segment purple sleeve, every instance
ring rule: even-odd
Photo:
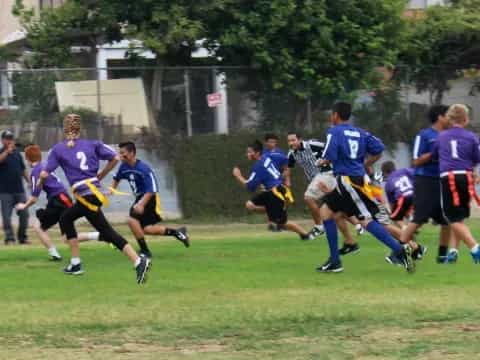
[[[42,187],[38,186],[37,183],[39,179],[39,171],[32,171],[31,176],[31,181],[32,185],[31,194],[33,197],[39,197],[42,190]]]
[[[473,150],[472,159],[475,165],[480,163],[480,142],[478,138],[474,135],[473,138]]]
[[[97,155],[100,160],[105,160],[109,161],[113,159],[117,154],[115,150],[109,146],[99,141],[96,145],[95,150]]]
[[[47,163],[44,170],[49,173],[51,173],[55,171],[59,166],[59,161],[56,147],[52,148],[48,155],[47,162]]]

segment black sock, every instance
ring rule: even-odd
[[[177,233],[178,232],[174,229],[169,228],[165,228],[165,232],[164,235],[167,236],[175,236]]]
[[[446,256],[448,252],[448,246],[439,246],[438,251],[438,256]]]
[[[137,239],[137,242],[140,247],[141,251],[146,252],[150,252],[148,247],[144,238],[140,238],[142,239]]]

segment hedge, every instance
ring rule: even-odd
[[[174,164],[177,181],[177,189],[184,218],[221,217],[233,218],[243,216],[247,213],[244,206],[245,201],[253,195],[240,185],[232,175],[233,166],[239,166],[245,178],[249,175],[252,164],[246,158],[246,151],[247,145],[256,139],[262,140],[262,137],[243,133],[234,135],[202,135],[184,139],[175,146]],[[295,215],[304,215],[308,214],[303,198],[303,194],[306,188],[306,180],[302,169],[293,169],[292,180],[295,202],[289,209],[289,213]],[[286,150],[286,141],[280,145]]]

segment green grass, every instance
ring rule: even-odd
[[[193,246],[187,250],[174,240],[158,238],[149,241],[155,258],[147,285],[137,286],[132,266],[121,254],[101,242],[82,245],[82,259],[86,272],[84,276],[70,277],[59,272],[62,264],[47,262],[46,251],[40,247],[1,247],[0,252],[0,359],[214,359],[473,359],[480,350],[480,315],[478,274],[480,267],[473,264],[466,249],[462,248],[459,264],[447,266],[435,264],[436,228],[428,227],[420,234],[423,241],[431,250],[419,265],[415,275],[408,275],[400,268],[389,265],[382,259],[387,250],[369,236],[361,237],[361,253],[344,258],[345,273],[339,274],[318,274],[313,269],[327,258],[327,248],[324,238],[310,242],[302,242],[294,235],[286,233],[274,234],[265,231],[265,225],[198,226],[191,229]],[[63,245],[60,249],[65,256],[69,253]]]

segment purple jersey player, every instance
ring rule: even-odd
[[[464,241],[471,251],[472,257],[475,263],[480,263],[480,250],[467,225],[462,221],[470,216],[470,202],[472,198],[479,200],[474,187],[474,182],[472,173],[480,162],[480,145],[477,136],[463,128],[469,124],[468,108],[461,104],[455,104],[449,108],[447,115],[452,127],[440,134],[431,156],[439,161],[442,198],[442,208],[445,219],[450,223],[455,234]]]
[[[385,193],[391,208],[391,219],[395,221],[401,221],[411,213],[413,208],[413,185],[414,169],[410,168],[395,169],[395,164],[391,161],[387,161],[382,164],[382,172],[385,179],[386,177],[385,188]]]
[[[119,160],[114,150],[99,141],[80,139],[81,125],[80,115],[70,114],[65,117],[64,124],[64,131],[66,139],[53,147],[48,157],[46,168],[40,173],[40,183],[44,182],[53,171],[58,167],[62,168],[71,186],[76,200],[75,204],[64,212],[60,220],[60,228],[66,236],[72,252],[72,258],[69,265],[64,269],[65,274],[78,275],[83,273],[79,253],[78,238],[74,223],[78,218],[85,217],[105,241],[110,242],[125,254],[135,265],[138,284],[143,283],[146,279],[146,273],[150,266],[150,260],[146,257],[140,257],[122,236],[111,227],[100,207],[108,202],[100,189],[100,182],[115,166]],[[100,160],[108,160],[107,165],[98,173]]]

